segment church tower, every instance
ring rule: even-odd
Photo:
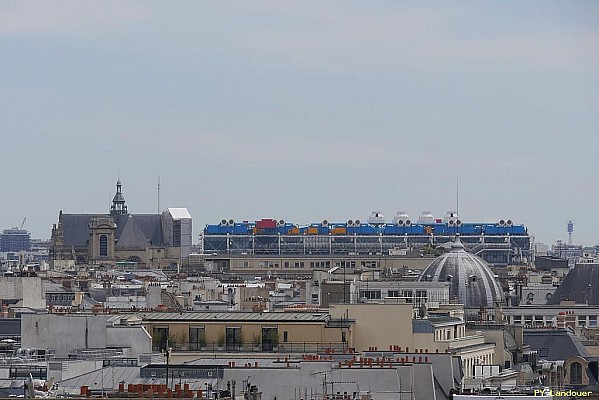
[[[124,197],[121,191],[121,182],[118,178],[116,186],[117,190],[112,202],[112,205],[110,211],[110,215],[126,214],[128,213],[127,208]]]

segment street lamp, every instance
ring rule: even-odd
[[[170,348],[168,342],[168,338],[166,342],[166,347],[163,351],[163,355],[166,361],[166,384],[167,390],[169,387],[169,364],[172,348]]]

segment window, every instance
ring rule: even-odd
[[[262,351],[272,351],[274,347],[278,347],[278,329],[275,327],[262,327]]]
[[[234,351],[241,347],[241,327],[226,327],[225,333],[226,341],[225,345],[227,351]]]
[[[189,326],[189,350],[199,350],[206,345],[205,329],[204,326]]]
[[[283,331],[283,340],[284,342],[288,342],[288,331]]]
[[[101,235],[99,239],[99,255],[104,257],[108,256],[108,239],[106,235]]]
[[[153,330],[152,340],[153,342],[153,349],[156,351],[161,351],[167,348],[167,342],[169,335],[169,327],[154,327]]]
[[[376,299],[381,299],[381,291],[379,290],[360,290],[359,294],[360,298],[365,298],[369,300]]]
[[[290,267],[290,263],[287,261],[285,261],[284,264],[284,268],[288,268]]]
[[[582,384],[582,365],[578,362],[573,362],[570,366],[570,384]]]
[[[387,295],[387,297],[400,297],[400,291],[398,290],[388,290]]]
[[[176,247],[181,247],[181,222],[180,220],[176,220],[174,221],[173,222],[173,246]]]

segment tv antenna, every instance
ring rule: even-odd
[[[157,192],[157,214],[160,214],[160,175],[158,175]]]
[[[459,219],[460,214],[459,211],[459,178],[456,178],[456,215]]]

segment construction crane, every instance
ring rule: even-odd
[[[24,225],[26,221],[26,217],[24,217],[20,226],[20,230],[23,230]]]

